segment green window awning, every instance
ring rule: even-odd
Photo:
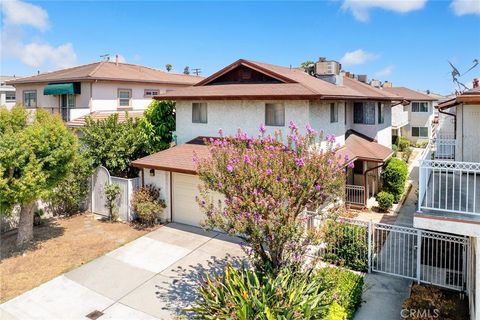
[[[43,95],[52,95],[73,94],[80,94],[80,83],[78,82],[74,82],[70,83],[63,83],[49,84],[44,87]]]

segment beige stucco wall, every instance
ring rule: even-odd
[[[309,111],[309,122],[312,127],[313,128],[318,131],[323,130],[324,134],[332,134],[336,136],[336,141],[343,145],[345,141],[346,124],[345,123],[345,102],[343,101],[311,101]],[[338,122],[332,123],[330,121],[330,103],[333,102],[337,103],[338,109]]]
[[[480,130],[479,126],[480,120],[480,105],[465,105],[461,104],[457,106],[457,122],[456,145],[456,161],[480,162]]]
[[[419,142],[423,142],[428,141],[432,134],[432,130],[431,123],[433,119],[434,113],[432,102],[428,100],[427,104],[428,106],[428,112],[412,112],[412,104],[404,106],[404,110],[408,112],[408,117],[409,125],[402,127],[402,135],[414,143]],[[412,137],[412,127],[428,127],[428,137],[424,138],[418,137]],[[421,101],[414,101],[417,102],[423,102]]]

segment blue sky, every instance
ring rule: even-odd
[[[28,75],[74,65],[98,61],[103,53],[118,54],[127,62],[163,69],[166,63],[173,64],[174,71],[181,72],[185,66],[202,69],[203,75],[208,75],[239,58],[244,58],[287,66],[296,66],[306,60],[315,60],[321,56],[344,61],[344,69],[357,73],[364,73],[374,78],[417,89],[448,93],[453,89],[447,60],[452,61],[461,71],[470,68],[473,59],[480,59],[480,0],[405,0],[401,1],[383,0],[335,0],[302,2],[272,1],[265,2],[203,1],[190,2],[128,1],[34,1],[4,0],[2,4],[2,32],[1,73],[5,75]],[[473,77],[480,75],[480,65],[461,80],[470,83]]]

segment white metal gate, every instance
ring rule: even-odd
[[[330,220],[318,221],[315,218],[307,224],[311,227],[331,228],[333,222],[338,225],[331,230],[323,229],[324,241],[318,253],[328,262],[340,264],[348,268],[352,268],[361,271],[372,271],[402,277],[459,291],[465,291],[467,279],[470,241],[468,237],[460,236],[444,233],[433,232],[416,228],[403,226],[369,222],[353,219],[342,218],[334,222]],[[344,227],[338,229],[339,225]]]
[[[92,204],[91,205],[93,213],[98,214],[105,216],[109,216],[108,208],[107,210],[106,205],[106,201],[105,194],[104,190],[105,186],[111,183],[111,179],[109,171],[105,167],[101,166],[97,168],[92,177],[92,189],[91,187]]]

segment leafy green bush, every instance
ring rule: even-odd
[[[397,145],[398,149],[398,151],[402,152],[408,148],[410,147],[410,142],[407,138],[403,137],[398,137],[396,145]]]
[[[394,196],[390,193],[384,191],[377,193],[376,199],[378,203],[379,209],[385,212],[386,212],[391,208],[392,208],[394,201]]]
[[[408,174],[408,167],[405,161],[398,158],[391,158],[387,163],[382,173],[383,187],[384,191],[391,193],[394,197],[394,201],[398,202],[405,188],[405,184]]]
[[[368,271],[368,229],[362,226],[354,225],[330,220],[326,221],[322,229],[322,240],[326,245],[324,253],[321,258],[325,261],[354,270],[361,271]]]
[[[175,102],[169,101],[163,101],[153,100],[144,112],[144,116],[140,120],[140,126],[143,130],[145,137],[145,145],[146,151],[150,154],[169,148],[173,138],[173,133],[175,130],[176,123],[175,114]]]
[[[148,185],[135,191],[133,195],[132,202],[132,209],[136,216],[139,221],[147,225],[153,225],[159,217],[162,212],[166,206],[164,200],[160,196],[160,189],[152,185]]]
[[[330,318],[326,319],[353,319],[356,310],[360,305],[362,301],[363,285],[363,276],[344,269],[332,267],[327,267],[319,270],[315,279],[319,282],[325,293],[325,297],[326,301],[330,302],[328,314]]]
[[[49,193],[45,199],[48,207],[49,211],[56,215],[70,216],[81,211],[88,195],[89,187],[89,179],[93,171],[90,161],[79,155],[74,158],[73,164],[74,170],[71,171],[64,180],[57,185],[53,191]]]
[[[199,289],[200,298],[187,311],[195,313],[196,317],[202,319],[307,319],[324,319],[328,317],[332,319],[351,319],[360,301],[363,283],[362,277],[346,270],[328,268],[306,272],[295,272],[288,268],[281,269],[276,276],[274,273],[263,273],[245,268],[236,269],[228,265],[221,276],[206,275],[202,280]]]
[[[116,203],[118,197],[120,193],[120,189],[119,185],[112,183],[109,184],[105,185],[104,189],[106,200],[105,207],[110,210],[109,211],[110,220],[115,222],[118,218],[118,209]]]
[[[411,156],[412,152],[413,151],[411,147],[409,147],[405,149],[404,150],[402,154],[402,160],[403,160],[408,163],[409,160]]]

